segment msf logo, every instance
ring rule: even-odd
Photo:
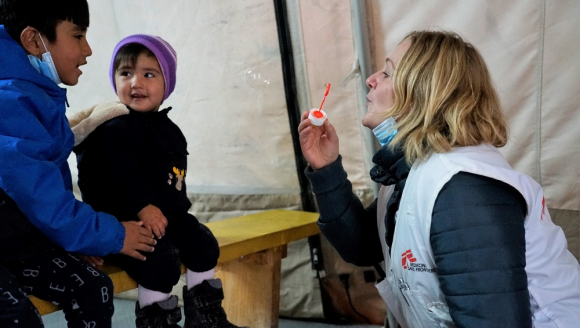
[[[412,253],[410,249],[407,249],[402,255],[402,263],[403,269],[408,269],[408,268],[410,265],[410,263],[413,263],[417,261],[416,258],[414,258]]]
[[[541,219],[543,222],[545,213],[546,208],[545,203],[545,198],[543,198],[542,201],[542,208]]]

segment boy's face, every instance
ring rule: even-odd
[[[53,43],[48,42],[44,37],[44,43],[50,53],[55,65],[57,71],[62,82],[66,85],[72,86],[76,85],[82,72],[78,67],[87,64],[86,58],[92,55],[92,51],[86,39],[86,30],[75,24],[65,20],[58,24],[56,28],[56,41]]]
[[[128,66],[127,63],[122,63],[115,73],[115,83],[118,97],[121,102],[136,111],[141,112],[149,112],[158,111],[163,99],[165,91],[165,81],[159,64],[156,58],[142,54],[138,56],[135,67]]]

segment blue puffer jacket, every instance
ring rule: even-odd
[[[0,199],[0,259],[29,248],[41,233],[68,251],[98,256],[119,252],[122,248],[125,235],[124,227],[111,215],[96,212],[88,205],[76,200],[72,192],[72,181],[67,161],[73,147],[73,135],[65,115],[66,90],[59,87],[51,80],[39,74],[31,65],[23,48],[9,36],[2,25],[0,27]]]

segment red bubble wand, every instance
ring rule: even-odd
[[[321,104],[318,110],[319,111],[314,111],[313,114],[315,117],[319,118],[323,117],[323,114],[320,112],[322,108],[326,98],[329,92],[331,85],[329,82],[326,87],[325,93]]]

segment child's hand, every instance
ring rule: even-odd
[[[157,243],[151,232],[143,227],[143,222],[129,221],[121,222],[125,229],[125,237],[123,247],[119,253],[130,256],[142,261],[146,261],[146,257],[138,251],[149,252],[154,252],[154,246]]]
[[[159,208],[153,205],[149,204],[140,211],[137,215],[139,219],[143,222],[143,226],[148,229],[154,233],[156,237],[160,239],[165,233],[165,228],[167,227],[168,221]]]
[[[79,255],[82,259],[89,263],[90,265],[94,267],[103,265],[104,262],[102,258],[96,256],[80,255]]]

